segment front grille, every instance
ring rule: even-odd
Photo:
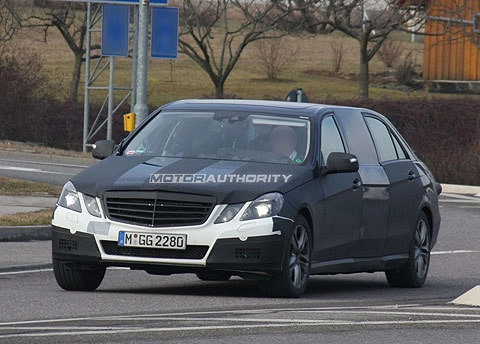
[[[151,248],[128,247],[118,246],[117,242],[113,241],[101,241],[101,244],[105,253],[111,255],[135,257],[150,258],[159,258],[182,259],[203,259],[208,251],[208,246],[197,246],[191,245],[187,246],[186,250],[175,250]]]
[[[200,225],[207,220],[216,202],[214,197],[161,192],[107,192],[104,199],[107,215],[110,219],[126,223],[142,226],[155,227]]]

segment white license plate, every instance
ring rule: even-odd
[[[183,234],[162,234],[140,233],[120,231],[122,232],[119,232],[118,243],[119,246],[131,247],[138,247],[157,248],[168,249],[185,250],[186,248],[187,236]]]

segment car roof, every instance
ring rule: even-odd
[[[167,104],[160,109],[165,110],[202,110],[223,110],[234,109],[240,111],[263,111],[275,113],[281,113],[290,112],[301,115],[308,116],[312,116],[322,110],[337,108],[348,108],[350,107],[327,105],[323,104],[307,103],[280,101],[254,100],[220,99],[190,99],[186,100],[181,100]]]

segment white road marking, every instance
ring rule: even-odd
[[[53,271],[53,269],[51,268],[49,269],[40,269],[34,270],[16,271],[4,272],[0,272],[0,275],[11,275],[26,274],[44,272],[49,271]]]
[[[53,174],[66,175],[70,175],[70,173],[57,172],[53,171],[47,171],[39,169],[32,168],[16,167],[10,166],[6,166],[0,165],[0,169],[2,170],[15,171],[27,172],[42,173]]]
[[[57,163],[48,162],[34,161],[22,160],[4,159],[0,159],[0,161],[11,162],[15,163],[34,164],[44,165],[53,166],[72,167],[73,168],[88,168],[89,166],[71,164]]]
[[[0,165],[0,169],[5,170],[21,171],[26,172],[39,172],[43,171],[41,169],[29,168],[18,167],[10,166]]]
[[[431,255],[439,255],[456,254],[461,254],[476,253],[480,253],[480,251],[478,250],[454,250],[452,251],[437,251],[431,252]]]
[[[27,337],[46,337],[67,336],[103,334],[117,334],[155,332],[175,332],[196,331],[215,330],[250,329],[291,327],[292,323],[278,324],[273,324],[236,325],[221,325],[199,326],[173,327],[143,327],[119,329],[118,327],[99,330],[91,330],[87,326],[84,331],[65,331],[64,327],[50,328],[55,332],[47,333],[43,332],[27,333],[20,333],[0,335],[0,338]],[[444,320],[413,320],[391,321],[335,321],[323,322],[325,321],[309,322],[299,321],[296,325],[301,327],[326,326],[362,326],[407,325],[460,324],[465,324],[480,323],[480,319],[465,320],[461,319],[446,319]]]
[[[67,322],[79,322],[84,321],[89,323],[96,322],[131,321],[136,322],[140,320],[156,322],[160,320],[173,321],[211,321],[215,320],[237,322],[302,323],[328,323],[333,324],[346,322],[342,320],[304,319],[256,317],[243,318],[239,316],[249,316],[286,313],[293,314],[327,314],[336,313],[341,315],[354,314],[363,315],[367,314],[376,315],[390,315],[429,316],[455,318],[472,317],[475,322],[480,321],[480,313],[478,308],[462,308],[450,306],[423,306],[419,304],[406,304],[404,305],[360,306],[296,308],[267,308],[259,309],[227,310],[188,312],[158,313],[135,315],[121,315],[68,318],[16,321],[0,323],[0,329],[13,327],[22,328],[28,325],[37,325],[28,328],[32,329],[37,328],[45,329],[70,328],[84,328],[80,326],[37,326],[43,324],[49,324]],[[377,323],[377,321],[349,321],[349,323]],[[470,314],[458,313],[458,311],[470,311],[476,314]],[[98,326],[95,328],[112,328],[109,326]]]

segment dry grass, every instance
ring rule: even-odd
[[[70,150],[64,150],[55,148],[40,146],[40,145],[9,141],[0,141],[0,150],[9,151],[7,150],[16,151],[20,151],[30,153],[43,154],[59,156],[72,157],[87,158],[91,158],[91,154]]]
[[[25,226],[42,225],[46,225],[50,224],[52,219],[53,209],[44,209],[46,210],[41,210],[33,212],[30,212],[15,214],[0,216],[0,226]]]
[[[31,196],[47,196],[58,197],[60,194],[62,189],[60,186],[52,185],[44,183],[33,182],[22,180],[13,179],[0,176],[0,195]]]
[[[25,196],[48,196],[57,197],[60,195],[62,187],[58,186],[42,183],[13,179],[0,176],[0,195]],[[53,209],[46,209],[37,211],[5,215],[0,217],[0,226],[20,226],[43,225],[50,225]]]

